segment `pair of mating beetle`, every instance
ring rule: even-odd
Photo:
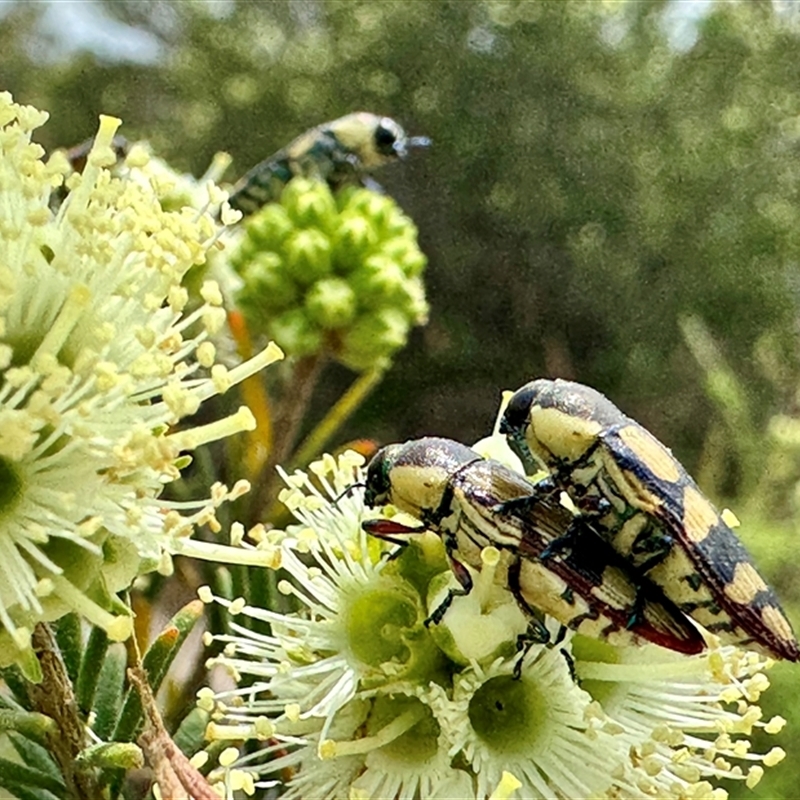
[[[480,569],[482,548],[492,546],[503,552],[506,584],[530,619],[532,638],[545,643],[548,633],[538,618],[542,611],[576,632],[616,644],[635,644],[648,641],[684,654],[703,652],[707,642],[690,618],[725,642],[791,661],[800,661],[800,648],[775,594],[759,574],[743,545],[668,449],[600,393],[584,385],[561,380],[535,380],[514,393],[499,426],[530,475],[543,466],[549,476],[534,484],[499,462],[483,458],[468,447],[446,439],[426,438],[380,449],[368,466],[364,501],[372,508],[390,503],[421,521],[417,528],[386,519],[365,521],[364,529],[383,539],[430,530],[441,536],[460,589],[453,590],[428,620],[439,623],[455,595],[469,593],[472,582],[467,566]],[[560,501],[565,491],[578,513],[574,513]]]
[[[529,475],[542,466],[550,477],[533,484],[498,462],[482,458],[470,448],[445,439],[429,438],[383,448],[369,464],[365,500],[372,507],[390,503],[420,520],[421,528],[411,528],[386,519],[364,522],[366,531],[387,538],[429,529],[441,535],[462,594],[472,587],[468,565],[479,569],[481,549],[490,545],[504,551],[507,585],[530,618],[533,635],[546,642],[548,633],[536,616],[541,611],[580,633],[620,644],[647,641],[684,653],[701,653],[706,641],[688,616],[724,641],[793,661],[800,660],[799,646],[775,595],[758,572],[740,541],[667,448],[594,389],[566,381],[534,380],[511,398],[500,426]],[[326,181],[335,189],[354,180],[371,184],[368,173],[431,142],[425,137],[409,137],[392,119],[360,111],[313,128],[248,172],[234,188],[228,202],[247,216],[277,196],[284,185],[297,174]],[[453,597],[453,591],[430,619],[440,621]],[[575,515],[559,501],[565,491],[580,514]]]

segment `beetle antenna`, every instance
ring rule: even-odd
[[[366,482],[358,482],[349,486],[342,492],[334,498],[333,503],[334,505],[338,505],[339,501],[353,492],[353,490],[360,488],[366,488]]]

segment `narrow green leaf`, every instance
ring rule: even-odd
[[[204,607],[201,601],[195,600],[181,608],[151,645],[143,659],[143,667],[153,694],[157,692],[170,665],[174,659],[187,635],[203,615]],[[140,724],[142,714],[141,701],[137,692],[129,689],[115,729],[112,737],[113,741],[124,742],[132,740]]]
[[[19,712],[24,710],[16,701],[12,696],[8,695],[0,694],[0,709],[5,710],[9,710]],[[2,680],[1,676],[0,680]]]
[[[8,790],[11,796],[17,800],[58,800],[58,796],[44,789],[30,787],[18,784],[12,781],[6,781],[4,776],[0,774],[0,786]]]
[[[23,676],[19,668],[15,664],[0,670],[0,678],[5,682],[6,686],[11,692],[14,699],[23,708],[31,710],[31,703],[29,699],[27,688],[28,683]]]
[[[167,672],[178,651],[188,635],[204,614],[204,604],[199,600],[195,600],[188,603],[177,612],[161,634],[151,645],[143,659],[143,667],[147,675],[149,684],[154,694],[158,691]],[[171,631],[173,627],[177,632],[177,639]],[[164,643],[160,642],[164,636]]]
[[[94,703],[94,710],[96,714],[93,730],[101,739],[108,740],[116,724],[122,701],[127,661],[127,654],[123,645],[114,645],[108,649],[106,657],[101,668]]]
[[[0,758],[0,784],[10,789],[10,784],[16,784],[23,787],[44,789],[59,797],[67,798],[67,789],[63,782],[53,778],[49,775],[24,765]]]
[[[83,715],[87,717],[92,708],[101,671],[100,666],[104,661],[109,645],[108,636],[104,630],[94,626],[91,631],[81,663],[75,690],[78,706]]]
[[[119,769],[124,770],[141,768],[144,764],[144,755],[142,751],[135,743],[113,743],[100,743],[86,748],[76,757],[76,762],[87,767],[96,767],[102,769]]]
[[[48,716],[40,713],[21,710],[0,709],[0,732],[17,733],[26,738],[46,745],[49,737],[57,734],[57,726],[54,720]]]
[[[177,747],[189,758],[201,749],[205,743],[205,731],[210,719],[210,714],[202,709],[195,707],[185,716],[172,738]]]
[[[10,742],[25,765],[49,775],[55,779],[60,779],[61,773],[49,750],[44,746],[14,731],[9,731],[7,735]]]
[[[77,613],[72,612],[63,616],[53,624],[56,640],[69,678],[74,685],[77,679],[81,663],[82,641],[81,621]]]

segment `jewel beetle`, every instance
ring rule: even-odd
[[[526,384],[511,397],[499,426],[530,475],[543,466],[550,477],[537,485],[541,497],[565,491],[593,528],[625,560],[634,573],[655,583],[669,600],[722,641],[794,662],[800,658],[797,640],[775,594],[757,570],[746,548],[667,447],[594,388],[570,381],[539,379]],[[581,549],[582,533],[574,526],[550,551]]]
[[[429,621],[440,622],[454,596],[469,593],[473,583],[467,566],[480,569],[482,549],[491,545],[502,553],[502,569],[497,573],[527,615],[540,641],[547,640],[547,632],[537,617],[546,613],[575,632],[621,645],[649,641],[683,653],[699,653],[706,647],[700,631],[647,579],[635,578],[627,563],[593,531],[589,522],[567,509],[556,497],[537,497],[535,485],[498,461],[485,459],[469,447],[447,439],[430,437],[384,447],[369,461],[364,504],[374,508],[389,504],[417,519],[421,525],[414,527],[389,519],[365,520],[363,529],[376,536],[396,541],[396,537],[431,530],[442,538],[450,564],[460,586],[431,614]],[[569,533],[574,525],[583,547],[570,550],[564,548],[542,560],[543,551]],[[533,498],[536,502],[514,507],[508,502]]]
[[[430,146],[428,137],[409,137],[398,123],[392,119],[366,112],[356,112],[307,130],[284,148],[261,162],[244,175],[233,188],[228,201],[231,207],[249,216],[267,203],[276,200],[285,184],[294,177],[300,176],[327,181],[333,190],[344,184],[360,181],[378,189],[377,185],[365,177],[374,170],[393,161],[406,158],[409,148]]]

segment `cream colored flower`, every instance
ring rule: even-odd
[[[575,644],[575,671],[585,689],[596,699],[591,715],[615,731],[628,750],[630,758],[614,772],[616,786],[611,797],[639,797],[642,792],[667,798],[723,798],[728,794],[713,784],[719,778],[742,780],[752,789],[761,779],[765,766],[774,766],[784,759],[784,751],[776,746],[764,754],[753,752],[749,737],[756,728],[773,735],[781,730],[785,722],[780,716],[764,722],[758,700],[770,684],[764,673],[772,662],[755,653],[724,647],[690,658],[653,646],[638,648],[613,648],[583,639]]]
[[[46,113],[15,104],[7,92],[0,94],[0,516],[0,658],[5,662],[25,650],[31,625],[75,609],[119,640],[130,634],[130,620],[115,603],[112,593],[126,586],[145,565],[158,563],[195,524],[214,523],[214,508],[232,495],[218,486],[207,501],[180,508],[158,499],[164,485],[178,478],[189,458],[180,455],[202,444],[254,426],[253,416],[245,407],[227,419],[173,432],[176,423],[195,413],[203,402],[282,356],[274,345],[247,363],[230,370],[216,364],[210,336],[225,323],[218,289],[210,282],[202,289],[203,307],[184,315],[187,294],[180,281],[192,266],[203,262],[219,233],[210,214],[191,208],[164,212],[152,184],[130,178],[137,167],[129,164],[114,178],[106,168],[116,161],[110,144],[120,121],[104,116],[83,174],[71,174],[63,154],[44,162],[42,148],[31,141],[31,133],[48,119]],[[57,210],[51,209],[51,194],[65,181],[70,194]],[[247,488],[236,486],[234,496]]]
[[[547,620],[553,646],[531,645],[519,666],[516,644],[525,622],[510,592],[494,580],[498,552],[486,547],[469,596],[455,598],[440,624],[426,629],[421,622],[441,600],[452,578],[438,537],[413,535],[414,544],[390,562],[380,557],[386,542],[365,538],[360,523],[375,512],[364,509],[359,488],[342,492],[364,480],[359,458],[348,453],[337,461],[328,456],[311,466],[311,474],[294,473],[281,498],[299,520],[297,525],[265,535],[279,554],[270,567],[283,566],[292,578],[280,587],[298,601],[300,611],[286,614],[202,595],[228,607],[233,618],[229,634],[215,637],[226,649],[213,663],[225,667],[239,686],[223,691],[202,690],[199,704],[213,715],[206,735],[213,741],[258,740],[263,744],[213,775],[230,791],[237,769],[257,786],[291,775],[282,790],[288,798],[421,798],[611,798],[721,800],[726,793],[716,785],[721,778],[739,778],[754,787],[767,767],[779,762],[784,752],[775,747],[765,755],[754,754],[746,737],[754,727],[776,734],[784,722],[779,717],[762,724],[756,702],[767,685],[763,658],[728,648],[689,658],[654,646],[618,648],[563,632],[555,621]],[[261,634],[235,622],[238,615],[270,623],[270,635]]]

